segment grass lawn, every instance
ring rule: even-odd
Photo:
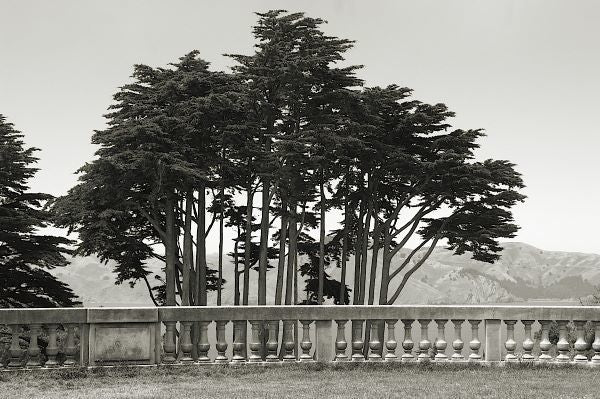
[[[349,364],[342,367],[315,365],[293,365],[285,367],[267,367],[187,366],[151,368],[122,368],[83,370],[55,370],[4,372],[0,373],[0,398],[42,398],[46,399],[83,398],[167,398],[171,399],[206,398],[389,398],[441,397],[460,398],[496,397],[501,398],[539,397],[566,398],[600,398],[600,370],[569,367],[538,368],[512,367],[504,368],[408,366],[397,364],[359,365]]]

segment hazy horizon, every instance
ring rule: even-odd
[[[600,143],[596,133],[595,111],[599,103],[600,80],[597,76],[600,64],[597,40],[600,35],[600,3],[591,1],[457,1],[451,2],[357,1],[237,1],[205,2],[170,1],[24,1],[0,0],[0,13],[5,17],[0,28],[0,112],[24,134],[27,145],[39,147],[40,171],[31,183],[32,190],[61,195],[76,183],[75,170],[91,159],[95,149],[89,141],[94,130],[105,128],[103,117],[118,87],[127,82],[135,62],[162,67],[195,48],[217,70],[225,70],[233,64],[222,53],[252,53],[251,27],[257,19],[252,12],[278,8],[301,12],[330,21],[325,27],[326,33],[357,41],[347,56],[347,63],[366,65],[358,73],[367,86],[397,84],[414,89],[414,98],[428,102],[443,102],[458,115],[451,122],[458,128],[484,128],[488,135],[480,141],[479,158],[509,159],[523,175],[528,199],[514,209],[515,220],[522,228],[514,240],[549,250],[592,253],[600,253],[600,242],[594,236],[599,220],[600,189],[594,184],[600,164],[595,152]],[[217,247],[214,234],[208,248]]]

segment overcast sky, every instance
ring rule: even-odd
[[[0,111],[25,134],[27,143],[40,148],[40,170],[31,188],[61,196],[77,181],[73,171],[92,158],[94,149],[89,140],[94,129],[104,128],[103,116],[117,88],[128,80],[135,62],[161,67],[196,48],[215,70],[224,70],[232,63],[222,53],[252,53],[251,27],[256,18],[253,12],[282,8],[329,20],[324,29],[330,34],[356,40],[356,45],[347,58],[350,63],[366,65],[359,75],[370,85],[397,84],[413,88],[415,97],[425,102],[445,102],[458,116],[452,121],[457,128],[484,128],[489,136],[481,140],[480,157],[512,160],[524,177],[528,200],[515,209],[515,218],[522,228],[517,239],[544,249],[600,253],[600,185],[598,118],[600,83],[600,1],[507,0],[503,1],[352,1],[348,0],[314,1],[58,1],[0,0]]]

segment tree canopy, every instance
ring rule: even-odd
[[[41,233],[40,229],[48,227],[51,216],[45,204],[54,198],[49,194],[29,192],[28,181],[34,176],[38,169],[32,166],[38,159],[33,154],[38,150],[32,147],[26,148],[23,141],[24,136],[9,123],[4,116],[0,114],[0,282],[0,307],[42,307],[73,306],[79,303],[75,295],[69,287],[55,278],[48,270],[68,265],[68,259],[64,256],[71,252],[68,247],[71,242],[64,238]]]
[[[80,168],[80,183],[55,203],[56,222],[79,232],[78,254],[97,254],[104,260],[115,260],[119,282],[145,282],[156,304],[207,305],[207,290],[216,289],[221,304],[224,228],[233,229],[234,304],[248,305],[250,289],[257,291],[258,303],[299,304],[298,285],[303,278],[306,303],[386,304],[395,302],[413,273],[420,268],[436,246],[443,243],[457,254],[468,252],[476,259],[494,263],[501,249],[499,239],[513,237],[518,229],[510,209],[523,199],[521,177],[508,160],[476,160],[475,152],[483,135],[482,129],[458,130],[448,122],[455,115],[443,104],[427,104],[412,98],[412,90],[393,84],[383,87],[368,87],[355,75],[361,66],[345,64],[344,56],[354,42],[324,34],[323,20],[281,10],[257,13],[258,21],[253,30],[256,44],[252,55],[229,55],[235,63],[231,73],[211,71],[195,50],[165,68],[135,65],[132,83],[123,86],[115,95],[108,117],[108,129],[95,132],[92,142],[100,146],[94,160]],[[206,237],[217,220],[219,228],[219,263],[216,271],[207,266]],[[165,273],[152,277],[146,263],[153,258],[163,261]],[[267,275],[272,268],[277,273],[274,298],[267,298]],[[399,264],[392,262],[409,241],[418,243]],[[328,220],[328,210],[340,209],[342,220]],[[250,287],[250,271],[258,272],[258,287]],[[341,268],[341,279],[335,280],[330,272],[334,266]],[[354,268],[354,281],[348,281],[348,266]],[[260,208],[255,206],[260,192]]]

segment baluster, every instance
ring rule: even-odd
[[[567,338],[567,328],[568,320],[559,320],[557,321],[559,328],[559,340],[556,345],[559,352],[559,354],[556,358],[556,361],[562,363],[570,361],[569,350],[569,344]]]
[[[385,361],[396,361],[397,357],[395,352],[397,347],[397,342],[395,338],[395,326],[397,322],[396,318],[391,320],[386,320],[387,327],[388,331],[386,344],[386,348],[387,352],[384,358]]]
[[[516,342],[514,339],[514,327],[516,323],[516,320],[505,320],[507,331],[507,339],[505,343],[505,347],[507,351],[507,353],[505,357],[505,361],[510,362],[514,362],[518,361],[518,357],[514,353],[516,349]]]
[[[172,321],[167,321],[169,322],[164,322],[166,329],[164,339],[163,347],[165,354],[163,362],[168,363],[172,363],[176,362],[176,357],[175,334],[175,328],[176,322]]]
[[[193,347],[191,339],[191,328],[192,322],[188,321],[181,321],[180,323],[181,327],[181,331],[180,347],[182,353],[181,362],[184,363],[192,363],[193,359],[191,355],[192,349]]]
[[[345,326],[348,320],[336,320],[337,326],[337,332],[335,345],[336,347],[336,352],[335,361],[348,361],[348,356],[346,355],[347,343],[345,339]]]
[[[63,366],[68,367],[74,366],[76,364],[75,357],[76,350],[75,341],[75,325],[69,323],[66,327],[67,333],[65,351],[65,361],[63,362]]]
[[[59,365],[57,359],[58,352],[57,339],[57,324],[47,324],[48,336],[48,345],[46,349],[47,360],[45,364],[46,367],[56,367]]]
[[[27,351],[29,358],[25,366],[31,368],[36,368],[41,367],[40,354],[40,349],[38,345],[38,336],[41,328],[41,324],[30,324],[30,339],[29,346]]]
[[[432,320],[426,319],[419,319],[418,321],[420,325],[421,329],[420,339],[419,344],[419,348],[420,352],[417,359],[421,362],[428,361],[430,360],[429,350],[431,347],[431,343],[428,337],[428,327],[431,321]]]
[[[199,334],[197,347],[198,353],[198,363],[209,363],[210,359],[208,355],[210,348],[210,344],[208,338],[208,327],[212,321],[198,321],[199,329]]]
[[[364,343],[362,333],[363,320],[352,320],[352,350],[351,361],[364,361],[364,356],[362,351]]]
[[[295,342],[294,343],[293,330],[295,321],[291,320],[283,320],[283,347],[284,351],[283,362],[295,362],[296,358],[294,354]]]
[[[594,351],[594,355],[591,360],[592,364],[596,366],[600,364],[600,324],[599,320],[594,322],[595,334],[595,339],[592,345],[592,347]]]
[[[454,352],[451,357],[451,361],[464,361],[464,355],[463,357],[462,352],[464,345],[462,338],[462,325],[465,320],[453,319],[452,322],[454,326],[455,334],[455,339],[452,343],[452,345]]]
[[[445,327],[447,320],[436,319],[437,326],[438,332],[435,342],[436,353],[435,357],[435,361],[447,361],[448,357],[445,352],[447,346],[447,342],[445,339]]]
[[[8,365],[9,368],[18,368],[22,367],[22,363],[21,359],[22,355],[22,351],[19,344],[20,340],[20,325],[16,324],[17,325],[10,325],[11,331],[12,332],[11,343],[9,350],[10,358]]]
[[[302,325],[303,333],[302,340],[300,344],[301,350],[302,348],[302,353],[299,360],[302,362],[312,362],[314,358],[310,355],[310,351],[312,347],[312,343],[310,337],[310,324],[313,322],[310,320],[299,320]]]
[[[251,328],[251,340],[249,346],[250,350],[250,354],[248,362],[253,363],[261,362],[262,360],[260,353],[261,346],[260,335],[260,331],[262,322],[257,320],[250,320]]]
[[[479,323],[480,325],[481,320],[468,320],[472,328],[471,341],[469,342],[469,346],[471,350],[471,354],[469,356],[469,361],[480,361],[482,356],[478,353],[481,346],[481,343],[478,337]]]
[[[382,361],[381,353],[382,349],[382,344],[379,340],[379,332],[380,320],[371,320],[371,332],[369,346],[369,350],[368,361]]]
[[[215,363],[227,363],[228,359],[226,355],[226,351],[228,346],[226,339],[225,333],[225,329],[228,322],[227,320],[216,320],[216,343],[217,355],[215,359]]]
[[[587,349],[587,343],[585,340],[585,332],[584,328],[586,321],[576,320],[574,323],[576,327],[577,335],[577,339],[574,344],[574,348],[577,352],[573,360],[574,362],[579,363],[587,363],[588,359],[585,353]]]
[[[548,362],[552,361],[552,356],[548,354],[552,345],[549,339],[549,330],[551,322],[550,320],[540,320],[539,322],[541,325],[542,331],[540,345],[540,349],[541,353],[538,358],[538,362],[542,363]]]
[[[532,339],[531,331],[534,320],[523,320],[521,321],[524,326],[525,334],[525,338],[522,344],[523,352],[521,359],[525,362],[529,362],[534,361],[534,357],[532,351],[534,346],[534,342]]]
[[[245,330],[244,328],[248,323],[244,320],[237,320],[233,321],[234,331],[234,336],[232,348],[233,348],[233,353],[231,363],[243,363],[247,361],[244,355],[245,349],[245,337],[242,336]]]
[[[276,326],[279,324],[279,320],[275,321],[267,321],[266,324],[267,328],[266,329],[268,336],[268,340],[266,345],[267,351],[266,362],[276,362],[280,360],[277,355],[278,343],[278,338],[276,335],[277,330]]]
[[[412,353],[414,346],[414,342],[412,339],[412,325],[414,321],[413,319],[401,319],[404,327],[404,338],[402,344],[403,350],[404,352],[401,357],[401,362],[409,362],[414,361],[415,357]]]

